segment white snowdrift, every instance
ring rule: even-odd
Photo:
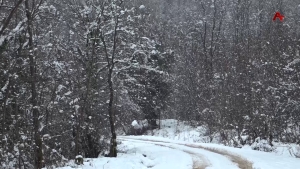
[[[117,158],[110,158],[102,157],[94,159],[84,159],[84,165],[78,166],[72,162],[69,164],[70,166],[59,168],[60,169],[74,169],[73,167],[84,169],[149,169],[147,168],[156,169],[167,169],[171,168],[182,169],[192,169],[192,158],[188,154],[181,151],[169,148],[151,144],[143,143],[135,143],[123,141],[119,148],[122,153],[119,153]]]
[[[209,143],[193,143],[182,141],[177,141],[166,138],[161,138],[150,136],[125,136],[127,137],[122,137],[120,138],[137,139],[149,141],[151,140],[154,141],[160,141],[171,143],[171,145],[175,146],[179,148],[183,146],[177,144],[186,144],[205,147],[210,148],[226,151],[235,155],[238,155],[244,158],[253,163],[253,168],[256,169],[299,169],[300,167],[300,160],[297,158],[292,157],[284,155],[279,155],[277,154],[258,151],[253,150],[249,147],[237,148],[229,147],[217,144]],[[206,156],[210,156],[208,154],[202,153]],[[215,156],[215,158],[219,159],[219,157]],[[217,162],[213,161],[213,164]]]

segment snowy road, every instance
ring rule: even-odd
[[[184,141],[177,141],[165,138],[149,136],[120,136],[119,139],[138,143],[151,144],[164,146],[172,148],[186,152],[193,157],[194,163],[194,168],[199,169],[203,168],[210,169],[232,169],[236,168],[245,169],[300,169],[300,162],[299,158],[290,157],[290,156],[264,152],[252,150],[251,148],[242,148],[242,149],[224,146],[222,145],[207,143],[191,143]],[[196,168],[197,165],[201,167]]]
[[[244,159],[237,155],[232,154],[225,151],[220,151],[215,149],[211,149],[193,145],[180,143],[172,143],[164,141],[148,139],[144,139],[139,137],[119,137],[120,140],[130,142],[133,144],[139,143],[156,145],[170,148],[182,151],[189,154],[190,156],[193,160],[193,169],[225,169],[223,168],[230,169],[252,169],[252,163]],[[174,159],[169,159],[170,161],[175,163],[177,162],[172,160]]]
[[[64,167],[58,169],[71,169],[75,168],[86,169],[163,169],[300,169],[300,160],[296,158],[283,155],[278,155],[273,153],[269,153],[257,151],[247,148],[240,148],[227,147],[222,145],[206,143],[194,143],[183,141],[177,141],[161,137],[145,136],[118,136],[119,143],[118,148],[118,158],[112,158],[102,157],[90,159],[85,157],[83,166],[76,166],[72,161]]]

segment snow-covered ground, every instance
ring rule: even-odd
[[[147,134],[154,136],[168,138],[173,140],[177,140],[191,142],[198,142],[205,143],[210,142],[210,139],[208,135],[206,135],[206,130],[204,126],[193,127],[187,124],[187,123],[172,119],[168,119],[164,120],[160,120],[160,129],[156,129],[152,131],[154,132],[150,132]],[[218,143],[219,139],[217,135],[211,137],[213,137],[212,143]]]
[[[240,168],[245,169],[300,169],[300,160],[296,158],[280,155],[252,150],[251,148],[241,148],[243,149],[229,147],[210,143],[192,143],[184,141],[177,141],[159,137],[147,136],[120,136],[117,138],[123,142],[119,147],[120,152],[117,158],[108,158],[102,157],[95,159],[85,159],[84,166],[78,166],[76,168],[89,169],[145,169],[149,168],[156,169],[203,169],[236,169]],[[65,167],[60,169],[71,169],[71,166]],[[77,166],[73,164],[73,168]],[[246,164],[249,163],[250,167]]]
[[[192,143],[213,143],[220,144],[220,138],[218,134],[212,134],[212,141],[210,142],[210,137],[208,136],[206,128],[203,126],[193,127],[189,125],[185,122],[181,122],[173,119],[168,119],[164,120],[161,120],[161,129],[157,129],[153,130],[153,132],[147,134],[153,136],[167,138],[173,140],[183,141]],[[295,144],[286,144],[282,143],[274,142],[273,141],[274,147],[271,148],[275,150],[274,151],[269,153],[286,156],[292,157],[296,157],[296,156],[300,157],[300,146]],[[251,145],[254,146],[262,146],[262,147],[266,146],[267,142],[268,141],[259,141],[261,142]],[[246,145],[246,146],[242,147],[246,149],[250,149],[252,148]]]
[[[154,143],[159,142],[159,144],[175,147],[178,149],[189,149],[186,145],[190,146],[195,147],[193,151],[195,151],[201,154],[207,158],[214,169],[218,169],[216,164],[220,161],[224,168],[229,169],[228,166],[226,168],[224,165],[225,160],[220,158],[220,156],[217,156],[218,152],[213,155],[207,153],[207,151],[202,152],[204,151],[200,150],[204,147],[210,149],[228,153],[237,156],[239,156],[251,162],[253,169],[300,169],[300,159],[285,155],[280,155],[276,154],[252,150],[249,146],[249,148],[237,148],[229,147],[221,145],[209,143],[191,143],[184,141],[179,141],[171,140],[166,138],[162,138],[150,136],[125,136],[127,137],[120,137],[124,139],[142,140],[145,142],[150,142]]]
[[[110,158],[102,157],[95,159],[84,159],[84,165],[78,166],[72,162],[69,163],[69,166],[60,168],[61,169],[71,169],[75,168],[86,169],[149,169],[147,168],[156,169],[166,169],[170,168],[183,169],[191,169],[193,164],[192,159],[189,154],[182,151],[170,148],[152,144],[139,142],[122,141],[122,144],[118,146],[119,152],[117,158]]]
[[[118,140],[122,143],[118,147],[118,158],[112,158],[100,157],[96,159],[84,159],[84,165],[80,166],[76,166],[72,161],[68,166],[60,169],[70,169],[75,167],[85,169],[149,169],[147,168],[157,169],[236,169],[240,168],[245,169],[300,169],[300,159],[294,157],[291,151],[295,151],[300,146],[294,145],[285,145],[277,143],[276,146],[276,151],[270,153],[252,150],[250,146],[245,146],[241,148],[235,148],[226,146],[219,144],[218,136],[213,136],[213,143],[208,143],[210,138],[206,135],[204,127],[191,127],[183,122],[179,122],[175,120],[165,120],[161,122],[161,128],[148,133],[153,136],[118,136]],[[142,127],[135,121],[132,125],[136,128]]]
[[[238,166],[225,156],[204,149],[198,148],[189,147],[183,144],[179,144],[175,141],[170,140],[166,139],[162,139],[162,140],[155,137],[148,136],[144,137],[146,138],[138,136],[140,137],[123,137],[119,138],[122,139],[127,140],[133,144],[138,143],[143,143],[154,144],[169,147],[177,150],[181,150],[182,152],[186,152],[190,154],[190,158],[196,157],[199,158],[194,160],[199,160],[198,164],[199,163],[203,163],[204,164],[204,168],[211,169],[225,169],[223,168],[230,169],[238,169]],[[180,163],[172,159],[169,160],[173,162],[173,163]],[[187,168],[187,167],[183,169],[191,169],[191,167]],[[170,168],[172,167],[168,167],[166,168]],[[183,143],[185,142],[180,142]]]

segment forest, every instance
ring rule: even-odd
[[[117,133],[130,134],[132,120],[147,120],[149,130],[159,127],[158,119],[175,119],[199,126],[206,126],[209,136],[218,133],[225,143],[237,136],[234,146],[251,144],[259,138],[267,140],[271,147],[273,141],[300,144],[300,4],[298,0],[0,0],[0,168],[40,168],[50,166],[62,166],[68,161],[78,155],[91,158],[101,155],[117,157]],[[276,11],[285,16],[283,20],[272,20]],[[249,136],[246,140],[242,139],[243,134]]]

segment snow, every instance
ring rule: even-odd
[[[210,143],[220,144],[220,140],[219,135],[216,134],[212,136],[212,141],[210,142],[210,138],[207,134],[207,129],[205,126],[201,126],[193,127],[184,122],[180,122],[176,120],[172,119],[165,119],[167,120],[162,120],[160,123],[161,129],[156,129],[146,134],[158,137],[167,138],[172,140],[183,141],[191,143]],[[300,146],[295,144],[288,144],[273,142],[273,147],[269,146],[269,144],[267,144],[267,141],[259,138],[257,138],[257,142],[252,144],[252,148],[257,147],[255,148],[260,148],[260,150],[262,150],[266,148],[272,149],[272,153],[278,155],[282,155],[290,157],[299,157],[300,155]],[[249,136],[247,135],[241,135],[242,140],[246,140]],[[251,149],[251,146],[246,146],[250,147]]]
[[[275,153],[278,155],[288,156],[291,157],[295,157],[300,158],[300,146],[295,144],[285,144],[275,143],[275,147],[276,147]]]
[[[60,84],[57,88],[58,93],[59,92],[64,88],[67,88],[65,86],[61,85]]]
[[[146,142],[150,140],[155,141],[162,141],[168,143],[159,143],[166,145],[171,145],[175,147],[188,150],[189,149],[181,145],[177,144],[186,144],[205,147],[225,151],[240,156],[252,162],[254,169],[300,169],[300,159],[292,157],[286,155],[282,155],[266,152],[252,150],[251,147],[235,148],[212,143],[190,143],[183,141],[177,141],[166,138],[162,138],[150,136],[126,136],[121,138],[146,140]],[[201,153],[208,159],[215,169],[220,166],[217,164],[221,163],[221,167],[228,169],[228,166],[233,167],[221,157],[215,154],[211,154],[206,151],[198,150],[191,150],[194,152]]]
[[[245,141],[247,140],[249,136],[247,135],[243,136],[241,136],[242,140]]]
[[[143,126],[139,125],[137,121],[135,119],[131,124],[134,128],[135,129],[141,129],[142,127]]]
[[[292,62],[288,63],[288,64],[284,69],[287,71],[294,71],[294,69],[290,67],[292,67],[298,65],[300,63],[300,59],[298,58],[294,59]],[[297,51],[296,56],[300,55],[299,54],[299,51]]]
[[[2,92],[5,92],[9,84],[9,80],[7,80],[5,84],[1,89]]]
[[[189,152],[192,154],[197,154],[203,158],[205,158],[203,160],[210,164],[209,165],[207,168],[208,169],[225,169],[223,168],[230,169],[238,169],[238,166],[231,161],[226,157],[222,155],[218,154],[202,149],[197,149],[189,147],[185,147],[187,146],[176,144],[179,143],[185,144],[185,142],[173,142],[172,140],[159,138],[157,140],[157,137],[147,136],[143,137],[143,136],[132,137],[128,136],[130,137],[120,137],[125,139],[127,138],[151,140],[157,141],[161,141],[170,142],[168,143],[156,143],[156,144],[170,147],[174,149],[180,150],[184,152]],[[143,143],[151,143],[151,141],[140,141]],[[168,166],[168,167],[165,168],[173,168]],[[177,164],[179,164],[178,160],[177,162],[176,160]],[[177,168],[179,167],[174,167]],[[190,168],[185,168],[188,169]]]
[[[144,9],[145,7],[146,6],[142,5],[138,8],[140,9]]]
[[[131,124],[134,128],[136,125],[137,127],[138,123],[135,119]]]
[[[249,147],[244,147],[241,149],[219,145],[213,144],[199,144],[206,147],[211,147],[229,151],[237,154],[248,159],[249,161],[253,162],[253,168],[258,169],[299,169],[300,167],[300,161],[299,159],[287,156],[274,154],[272,153],[257,151],[253,150]]]
[[[22,31],[24,27],[23,28],[23,23],[25,23],[27,19],[23,19],[22,21],[18,23],[16,27],[10,32],[9,33],[8,35],[4,35],[0,37],[0,46],[2,46],[2,44],[3,44],[5,40],[9,40],[11,37],[15,37],[14,36]],[[1,28],[2,30],[2,27]]]
[[[72,169],[75,167],[82,169],[93,169],[97,168],[112,169],[149,169],[147,168],[156,169],[165,169],[169,168],[184,169],[192,169],[192,158],[186,153],[182,151],[160,146],[147,143],[135,143],[127,141],[123,141],[121,145],[119,145],[119,153],[117,158],[110,158],[102,157],[94,159],[90,159],[88,158],[84,159],[84,163],[82,166],[78,166],[72,162],[68,164],[69,166],[58,168],[61,169]]]
[[[300,169],[300,160],[296,157],[300,151],[300,147],[297,145],[282,146],[282,144],[278,143],[274,146],[277,148],[275,152],[266,152],[253,150],[250,146],[245,146],[241,148],[234,148],[218,144],[218,137],[214,136],[215,143],[208,143],[208,139],[205,135],[206,127],[192,127],[184,122],[180,122],[176,120],[169,119],[167,120],[162,120],[160,125],[162,129],[157,129],[153,131],[153,136],[118,136],[118,141],[122,142],[118,147],[118,158],[111,158],[101,157],[94,159],[85,158],[83,165],[78,167],[84,169],[100,168],[109,169],[145,169],[149,168],[156,169],[166,169],[170,168],[183,169],[192,169],[195,164],[201,164],[200,168],[213,169],[239,169],[237,162],[232,159],[236,156],[244,161],[251,163],[253,169]],[[133,127],[140,127],[144,125],[144,121],[139,120],[135,120],[131,123]],[[72,160],[67,166],[59,169],[69,169],[76,167],[76,165]]]
[[[130,44],[130,48],[133,49],[134,49],[138,46],[134,44]]]
[[[160,125],[161,129],[157,129],[153,130],[153,136],[168,138],[173,140],[177,140],[191,142],[209,142],[210,138],[206,134],[206,130],[205,126],[191,127],[193,126],[188,125],[184,122],[180,122],[176,120],[172,119],[165,119],[167,120],[162,120],[160,121]],[[213,141],[214,143],[218,143],[219,142],[217,137],[214,137]]]
[[[73,106],[75,107],[76,112],[78,112],[78,109],[81,107],[78,105]]]
[[[77,159],[78,158],[83,158],[82,155],[77,155],[75,158]]]
[[[69,105],[72,105],[78,102],[79,100],[79,98],[75,98],[74,100],[69,103]]]
[[[63,95],[68,96],[73,92],[69,91]]]
[[[295,158],[296,156],[299,157],[300,153],[300,146],[295,144],[274,143],[273,152],[265,152],[253,150],[250,146],[245,146],[241,148],[236,148],[224,146],[219,144],[219,139],[217,135],[213,137],[212,143],[209,143],[209,137],[205,134],[206,130],[205,126],[192,127],[184,122],[180,122],[176,120],[170,119],[160,121],[161,129],[157,129],[150,133],[154,136],[142,136],[134,137],[135,139],[139,138],[160,141],[164,141],[172,143],[191,144],[200,145],[204,147],[208,147],[218,149],[225,150],[238,155],[247,159],[253,163],[254,169],[283,169],[281,168],[290,169],[296,169],[300,168],[300,162],[299,158]],[[240,136],[244,139],[249,136]],[[259,143],[263,145],[263,141]]]

